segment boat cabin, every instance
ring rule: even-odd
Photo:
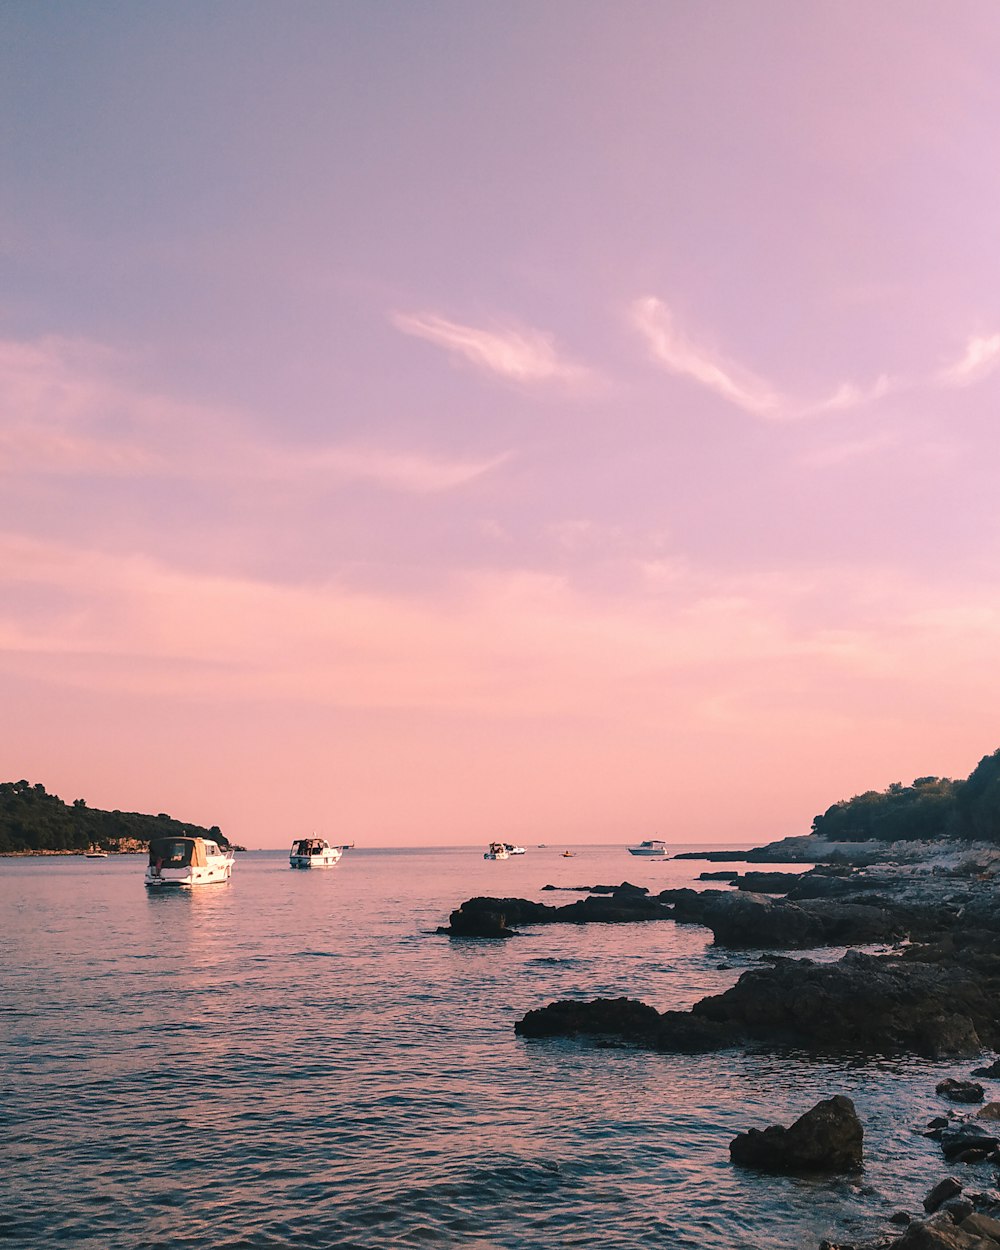
[[[160,868],[184,868],[192,866],[203,867],[207,865],[208,845],[203,838],[172,837],[152,839],[149,848],[149,865]],[[211,843],[212,853],[219,854],[216,843]]]
[[[325,851],[329,850],[329,844],[325,839],[317,838],[304,838],[297,841],[294,846],[291,853],[296,856],[308,856],[321,855]]]
[[[145,880],[149,886],[206,884],[228,880],[232,869],[233,853],[231,849],[223,850],[214,840],[197,837],[172,836],[151,839],[149,846],[149,860]]]

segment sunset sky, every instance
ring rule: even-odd
[[[283,846],[311,830],[356,844],[762,840],[803,832],[836,799],[927,773],[962,776],[1000,744],[1000,73],[1000,7],[992,0],[758,0],[738,4],[593,0],[85,3],[9,0],[0,12],[0,780],[30,779],[67,799],[215,824],[247,846]]]

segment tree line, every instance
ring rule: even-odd
[[[930,776],[916,778],[909,786],[894,782],[885,791],[870,791],[836,803],[814,819],[811,832],[834,841],[899,840],[917,840],[945,837],[1000,843],[1000,754],[1000,750],[982,758],[968,778],[959,780]]]
[[[111,852],[139,848],[155,837],[169,836],[206,837],[214,840],[225,848],[230,844],[217,825],[207,828],[174,819],[165,813],[155,815],[90,808],[82,798],[68,804],[55,795],[47,793],[43,785],[21,781],[0,783],[0,853],[35,852],[84,852],[92,847]]]

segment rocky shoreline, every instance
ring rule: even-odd
[[[933,1059],[972,1059],[1000,1048],[1000,846],[955,842],[833,844],[805,836],[748,852],[710,852],[696,857],[716,862],[803,863],[803,872],[705,872],[706,888],[650,892],[633,885],[579,887],[586,897],[558,907],[522,899],[476,898],[463,903],[440,932],[456,938],[510,939],[524,925],[563,923],[633,923],[667,919],[710,928],[716,948],[769,951],[727,991],[701,999],[690,1011],[664,1011],[630,998],[553,1002],[529,1011],[514,1026],[521,1037],[588,1037],[664,1051],[768,1050],[819,1055],[837,1053],[859,1057],[914,1054]],[[885,1235],[867,1244],[866,1250],[1000,1250],[1000,1178],[985,1188],[965,1185],[959,1177],[928,1177],[928,1197],[919,1216],[899,1211]],[[936,1091],[954,1106],[922,1131],[942,1144],[943,1165],[960,1168],[973,1163],[1000,1163],[1000,1101],[986,1101],[982,1086],[960,1077]],[[823,947],[848,948],[836,962],[821,962],[774,953]],[[984,1103],[978,1112],[956,1112],[956,1092]],[[975,1072],[1000,1080],[1000,1060]],[[880,946],[881,954],[852,948]]]

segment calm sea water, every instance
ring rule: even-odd
[[[940,1109],[935,1082],[969,1066],[909,1062],[829,1063],[803,1057],[673,1056],[564,1041],[523,1041],[512,1030],[521,1013],[558,997],[630,994],[661,1008],[682,1008],[729,985],[756,957],[715,951],[706,930],[664,922],[619,926],[553,926],[504,943],[452,941],[433,932],[453,907],[474,894],[506,894],[563,902],[574,896],[540,894],[542,885],[634,882],[656,888],[690,883],[705,863],[639,861],[620,848],[581,848],[572,860],[549,848],[498,864],[482,860],[481,850],[348,851],[337,869],[293,873],[283,852],[240,854],[231,883],[191,893],[147,894],[140,858],[0,860],[2,1091],[0,1142],[0,1241],[7,1245],[112,1248],[468,1247],[476,1250],[563,1247],[799,1248],[875,1230],[894,1209],[916,1209],[929,1181],[944,1174],[937,1146],[912,1131]],[[867,1170],[856,1180],[767,1178],[731,1167],[727,1144],[739,1130],[789,1120],[836,1091],[853,1097],[866,1127]]]

